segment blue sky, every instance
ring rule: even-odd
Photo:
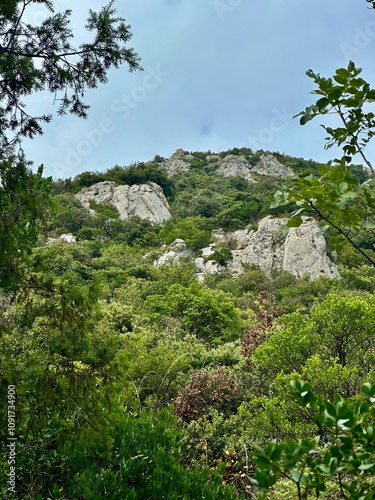
[[[37,164],[44,163],[46,174],[58,178],[70,177],[86,170],[104,170],[116,164],[127,165],[133,162],[150,160],[157,154],[167,157],[179,148],[191,151],[221,151],[234,147],[260,148],[327,162],[335,154],[334,150],[324,151],[324,133],[318,118],[303,127],[292,117],[313,102],[313,82],[304,73],[310,68],[328,77],[351,59],[364,69],[363,76],[375,87],[375,12],[362,0],[116,0],[117,11],[132,27],[133,38],[130,43],[141,56],[144,72],[129,73],[126,67],[109,72],[109,83],[87,93],[87,100],[91,106],[87,121],[71,116],[55,117],[45,128],[44,135],[24,144],[26,155]],[[84,20],[89,8],[98,9],[106,2],[99,0],[83,1],[55,0],[56,10],[72,9],[72,21],[78,42],[85,41]],[[54,112],[53,95],[33,95],[29,103],[31,112]],[[43,17],[42,8],[37,5],[30,19],[37,21]],[[375,149],[369,144],[368,151],[370,158]]]

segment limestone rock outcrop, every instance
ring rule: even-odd
[[[193,160],[194,156],[185,153],[183,149],[177,149],[176,152],[171,155],[168,159],[164,161],[161,165],[167,172],[168,175],[171,176],[175,175],[176,173],[189,171],[190,167],[190,164],[188,160]]]
[[[76,238],[73,234],[69,233],[65,233],[67,234],[62,234],[58,237],[60,238],[47,238],[47,244],[49,244],[58,241],[63,241],[70,244],[76,242]]]
[[[75,195],[85,208],[90,209],[90,200],[100,203],[111,203],[116,207],[122,220],[126,220],[133,216],[138,216],[155,224],[163,223],[171,217],[167,200],[164,195],[162,188],[158,184],[151,182],[144,184],[134,185],[130,186],[126,185],[118,185],[114,182],[104,181],[83,189]]]
[[[317,237],[318,226],[315,221],[310,219],[305,221],[299,228],[291,228],[286,239],[285,244],[283,262],[283,269],[290,272],[298,277],[300,277],[306,274],[313,278],[323,275],[330,277],[335,277],[339,275],[336,266],[332,263],[327,255],[327,246],[324,236]]]
[[[284,231],[286,219],[273,219],[269,216],[260,221],[257,231],[240,230],[230,234],[237,241],[238,249],[233,251],[233,260],[228,263],[228,270],[235,275],[243,272],[243,264],[253,264],[258,266],[269,276],[273,269],[281,268],[298,277],[308,275],[312,280],[322,275],[332,278],[338,276],[338,270],[328,257],[326,241],[323,236],[317,237],[318,226],[315,220],[305,219],[302,225],[298,228],[290,228],[285,238]]]
[[[216,231],[212,234],[216,242],[201,250],[201,256],[195,257],[194,261],[197,268],[198,278],[203,279],[204,274],[213,274],[225,270],[229,271],[233,275],[238,275],[244,272],[246,264],[258,265],[269,277],[273,269],[283,269],[298,277],[306,275],[313,279],[323,276],[333,278],[338,276],[338,271],[327,255],[327,246],[324,236],[317,237],[318,227],[316,221],[306,218],[300,228],[290,228],[288,234],[284,235],[286,219],[274,219],[269,216],[260,221],[257,230],[244,229],[229,233],[222,231]],[[228,261],[227,266],[221,266],[209,258],[217,249],[219,244],[223,243],[227,240],[231,240],[231,247],[234,241],[236,247],[232,252],[232,259]],[[167,262],[167,255],[170,263],[178,260],[180,251],[176,248],[162,255],[154,264],[159,266]],[[187,250],[184,246],[185,257]]]
[[[269,153],[260,155],[260,160],[255,165],[251,165],[244,155],[227,154],[223,159],[219,154],[208,154],[206,158],[208,162],[218,167],[216,171],[226,177],[231,177],[235,176],[242,177],[251,182],[257,182],[252,174],[258,174],[283,178],[294,176],[293,170],[283,164],[274,156]],[[178,149],[170,157],[162,162],[161,165],[171,177],[180,172],[187,172],[190,168],[192,160],[198,160],[195,156],[187,153],[182,149]]]
[[[251,182],[257,182],[253,174],[258,174],[282,178],[292,177],[294,173],[292,169],[284,165],[274,156],[270,154],[265,154],[261,155],[259,162],[252,166],[243,155],[237,155],[229,154],[219,161],[218,164],[217,172],[222,174],[225,177],[230,177],[235,176],[242,177]]]
[[[238,155],[229,154],[218,163],[217,173],[221,173],[225,177],[231,177],[235,176],[244,178],[251,182],[255,182],[251,174],[251,166],[244,156]]]
[[[153,263],[155,267],[159,267],[163,265],[173,263],[178,261],[184,258],[190,258],[194,252],[186,247],[185,241],[181,239],[177,239],[170,244],[170,249],[163,253],[159,258],[155,259],[154,263]]]
[[[284,178],[291,177],[295,175],[292,169],[284,165],[274,156],[270,154],[262,154],[260,160],[260,161],[253,167],[251,171],[259,174],[277,177]]]

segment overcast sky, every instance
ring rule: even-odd
[[[44,163],[46,174],[58,178],[70,177],[87,170],[104,170],[116,164],[127,165],[133,162],[151,160],[156,154],[168,157],[177,149],[219,152],[234,147],[249,147],[254,150],[265,149],[322,161],[330,159],[335,152],[324,150],[324,130],[318,125],[323,122],[318,118],[303,127],[292,116],[314,102],[313,83],[304,73],[310,68],[326,76],[332,76],[336,68],[346,66],[350,58],[364,69],[363,76],[375,87],[375,11],[369,9],[365,0],[116,0],[117,11],[132,27],[133,38],[130,43],[141,57],[144,72],[129,73],[126,67],[110,71],[108,84],[89,92],[86,98],[91,107],[87,121],[72,116],[56,117],[46,126],[44,135],[24,144],[26,155],[37,164]],[[55,0],[56,10],[72,9],[72,20],[78,43],[85,40],[84,21],[89,8],[98,9],[106,2],[99,0]],[[52,95],[34,96],[29,109],[37,113],[55,112]],[[31,21],[39,21],[44,15],[39,5],[31,15]],[[370,144],[369,155],[375,151]]]

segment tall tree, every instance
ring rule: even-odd
[[[63,12],[54,12],[53,2],[49,0],[6,0],[0,7],[0,151],[2,155],[11,153],[24,137],[32,138],[37,134],[42,134],[42,124],[51,121],[51,115],[30,116],[22,99],[33,93],[46,90],[54,94],[54,100],[58,102],[58,114],[62,115],[69,112],[86,119],[88,107],[82,99],[87,89],[95,88],[101,83],[106,83],[108,70],[126,63],[131,71],[140,69],[139,58],[136,52],[127,45],[131,37],[130,27],[123,18],[117,16],[112,0],[98,12],[90,11],[85,27],[87,31],[92,33],[92,40],[76,46],[73,42],[73,33],[70,27],[70,9]],[[33,4],[44,5],[49,11],[50,15],[38,25],[32,25],[25,20],[29,11]]]
[[[15,289],[23,282],[27,273],[27,255],[36,241],[47,212],[48,200],[48,183],[42,180],[42,168],[37,175],[33,174],[22,150],[22,138],[33,138],[43,132],[43,125],[51,121],[52,114],[30,115],[23,100],[29,95],[43,91],[50,92],[58,104],[57,112],[60,116],[69,112],[85,119],[89,107],[83,100],[86,90],[96,88],[99,84],[106,83],[109,69],[127,64],[130,71],[142,69],[138,55],[128,44],[132,34],[124,19],[117,16],[112,0],[98,12],[90,10],[85,27],[92,35],[92,40],[76,46],[70,23],[71,11],[55,12],[53,0],[5,0],[0,3],[0,239],[0,288]],[[27,15],[36,5],[45,7],[49,13],[39,25],[32,25],[27,20]]]

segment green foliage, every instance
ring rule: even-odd
[[[351,61],[346,68],[337,69],[333,78],[324,78],[310,70],[306,74],[313,79],[318,88],[311,93],[319,96],[318,102],[299,114],[302,126],[315,117],[333,112],[340,118],[341,126],[335,128],[323,125],[328,135],[326,148],[336,145],[342,148],[344,154],[341,159],[319,166],[318,171],[319,177],[315,177],[310,169],[300,173],[296,170],[297,176],[292,181],[292,187],[281,186],[271,206],[275,208],[291,203],[296,203],[297,207],[288,223],[289,227],[299,227],[302,222],[302,213],[315,213],[322,222],[321,234],[331,227],[335,229],[339,237],[346,239],[352,245],[374,266],[375,260],[372,251],[364,251],[363,247],[356,242],[353,233],[373,230],[373,220],[375,213],[375,201],[372,183],[360,183],[353,174],[354,170],[350,165],[353,156],[359,153],[373,177],[374,169],[364,153],[364,149],[375,134],[375,114],[367,110],[367,106],[375,100],[375,90],[359,76],[362,70]]]
[[[187,468],[179,464],[178,459],[182,434],[175,429],[174,420],[169,411],[165,409],[157,414],[143,411],[136,415],[129,414],[122,412],[116,416],[117,423],[113,431],[113,444],[110,451],[110,456],[103,460],[99,470],[95,466],[95,462],[76,475],[70,491],[76,498],[82,495],[86,500],[106,498],[120,499],[124,498],[135,499],[162,498],[169,499],[188,499],[205,498],[213,500],[218,499],[231,499],[235,497],[233,489],[224,485],[221,478],[223,471],[223,464],[212,473],[208,467],[200,471],[191,471]],[[87,460],[84,455],[75,459]]]
[[[158,163],[152,162],[154,163],[138,163],[127,168],[116,165],[115,167],[108,169],[104,176],[105,180],[112,181],[121,184],[133,185],[136,184],[143,184],[149,182],[154,182],[162,187],[163,190],[166,197],[173,198],[174,194],[174,182],[167,176],[166,172],[162,169]]]
[[[82,43],[77,47],[72,42],[73,34],[69,25],[71,10],[55,14],[53,1],[43,0],[39,2],[48,8],[50,15],[38,25],[31,25],[26,22],[31,3],[24,5],[21,1],[4,2],[0,9],[0,30],[3,36],[0,60],[0,93],[2,104],[0,108],[0,114],[2,126],[0,133],[0,148],[2,155],[11,153],[23,137],[33,138],[42,132],[42,125],[51,121],[51,115],[30,116],[27,112],[23,102],[24,97],[39,91],[46,90],[58,96],[59,105],[58,114],[63,115],[68,112],[86,118],[88,106],[82,99],[87,88],[95,88],[101,83],[106,83],[108,70],[126,63],[131,71],[140,69],[139,58],[133,49],[127,46],[131,35],[130,28],[121,17],[117,17],[112,0],[98,12],[90,11],[85,28],[92,33],[93,41]],[[10,132],[14,137],[9,137]]]
[[[359,290],[366,291],[370,293],[374,293],[375,289],[375,270],[372,266],[364,265],[357,269],[346,268],[342,269],[340,274],[341,276],[343,285],[348,289],[355,290]]]
[[[63,193],[53,197],[53,204],[46,229],[51,235],[56,236],[65,233],[71,233],[78,234],[84,227],[86,231],[91,229],[95,235],[93,218],[89,211],[82,207],[81,203],[70,193]]]
[[[185,242],[188,248],[195,250],[208,246],[211,239],[211,234],[204,219],[200,216],[193,217],[179,218],[174,222],[171,220],[166,222],[166,223],[161,231],[160,235],[164,240],[167,245],[172,243],[176,239],[183,239]]]
[[[219,214],[213,218],[213,222],[218,226],[227,230],[234,230],[245,227],[249,223],[254,221],[259,212],[259,203],[255,200],[248,201],[250,202],[239,201],[232,203],[228,208],[221,210]]]
[[[369,300],[352,294],[344,296],[329,294],[323,302],[317,303],[308,316],[296,312],[282,317],[278,321],[278,326],[271,332],[253,354],[255,362],[264,375],[268,373],[269,381],[280,372],[290,373],[294,370],[300,372],[302,367],[311,356],[318,354],[327,360],[336,358],[342,366],[359,366],[363,374],[368,373],[373,365],[373,353],[375,310],[375,305],[373,297]]]
[[[222,247],[212,252],[214,253],[209,256],[209,260],[216,262],[221,266],[225,266],[229,263],[227,262],[233,259],[232,252],[228,247]]]
[[[27,279],[27,268],[30,264],[29,256],[43,226],[46,222],[50,203],[49,191],[50,187],[50,179],[42,178],[42,166],[38,169],[37,173],[32,173],[25,162],[11,157],[10,161],[0,161],[0,277],[0,288],[10,291],[21,287]]]
[[[156,321],[160,322],[166,317],[171,316],[180,320],[182,326],[186,331],[195,335],[200,339],[216,344],[225,341],[229,341],[239,337],[240,329],[240,319],[237,311],[231,302],[227,300],[224,294],[214,294],[200,285],[194,283],[186,287],[177,284],[169,287],[166,295],[157,295],[149,296],[145,302],[145,307],[150,313],[150,318]]]
[[[86,171],[81,173],[74,177],[73,181],[69,182],[69,187],[72,193],[76,193],[82,189],[90,186],[96,183],[106,180],[104,173]]]
[[[308,383],[296,380],[292,382],[294,396],[311,420],[315,423],[320,434],[312,439],[288,440],[280,443],[272,442],[264,449],[260,449],[257,455],[257,469],[254,482],[260,490],[266,490],[275,485],[280,478],[287,478],[295,484],[297,494],[299,499],[306,498],[307,492],[313,492],[318,496],[326,490],[328,481],[336,481],[339,491],[339,498],[366,499],[374,499],[374,487],[373,472],[375,467],[374,458],[374,434],[373,430],[375,386],[367,383],[362,386],[362,397],[355,399],[345,399],[337,393],[333,401],[317,396]],[[328,445],[324,445],[321,438],[323,429],[330,439]]]
[[[161,241],[161,235],[160,237],[161,226],[153,224],[148,219],[143,219],[138,216],[134,216],[123,222],[121,230],[115,238],[116,241],[125,243],[128,245],[143,248],[156,247]]]

